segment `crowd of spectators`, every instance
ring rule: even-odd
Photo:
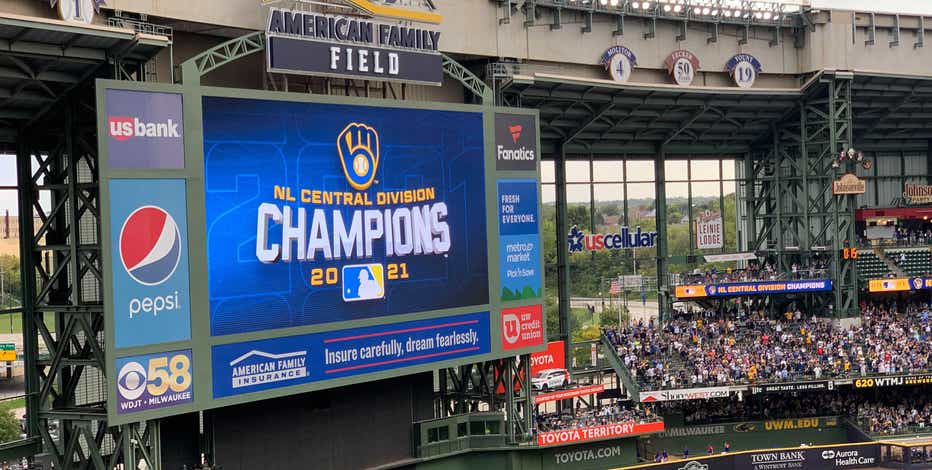
[[[675,413],[682,414],[686,425],[700,425],[741,421],[757,421],[775,419],[832,416],[854,416],[858,409],[858,402],[865,402],[863,397],[849,393],[825,392],[809,392],[796,394],[761,394],[738,397],[734,394],[728,398],[659,403],[652,405],[654,413],[663,414]]]
[[[858,405],[857,410],[858,421],[862,429],[872,434],[888,435],[932,432],[932,402],[927,392],[917,388],[910,393],[899,392],[894,394],[885,394],[881,400],[874,402],[865,402]]]
[[[535,413],[536,427],[539,432],[543,432],[588,427],[616,423],[629,422],[644,423],[662,420],[660,416],[654,413],[652,408],[638,405],[628,405],[619,401],[609,405],[602,405],[592,408],[578,406],[574,409],[566,409],[562,412],[542,413]]]
[[[762,261],[749,261],[747,268],[741,269],[734,269],[728,268],[721,270],[714,267],[707,270],[696,269],[691,272],[682,274],[679,281],[682,284],[706,284],[740,282],[767,281],[786,279],[809,279],[824,278],[827,274],[827,260],[817,256],[808,264],[793,263],[790,267],[789,274],[778,271],[773,263],[766,260]]]
[[[899,226],[893,228],[892,234],[888,233],[893,238],[878,238],[868,239],[866,230],[862,230],[858,237],[858,242],[859,246],[883,245],[907,246],[932,245],[932,226],[928,222],[914,226]]]
[[[894,232],[894,238],[897,244],[904,245],[911,245],[928,244],[932,243],[932,227],[925,226],[921,227],[897,227]]]
[[[769,318],[760,310],[737,308],[732,314],[708,311],[683,315],[663,325],[641,320],[619,327],[607,327],[602,330],[628,369],[645,390],[685,388],[871,375],[928,371],[932,345],[932,324],[928,305],[898,305],[894,303],[863,304],[860,322],[844,328],[829,320],[804,316],[799,309],[790,309],[780,318]]]
[[[651,404],[652,411],[659,415],[681,414],[686,425],[702,425],[740,421],[755,421],[775,419],[831,416],[848,417],[857,423],[862,430],[872,435],[890,435],[915,434],[932,432],[932,396],[921,385],[910,388],[891,390],[882,393],[876,390],[815,392],[796,394],[768,394],[708,400],[700,400]]]

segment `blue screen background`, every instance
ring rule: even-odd
[[[482,113],[476,113],[205,97],[203,105],[206,227],[211,335],[223,335],[384,316],[488,303],[488,273]],[[438,200],[447,203],[452,249],[445,255],[385,257],[384,241],[376,240],[373,257],[270,264],[259,263],[255,254],[257,207],[264,202],[301,207],[300,201],[287,203],[273,199],[273,186],[291,186],[295,198],[300,188],[354,192],[345,179],[336,146],[336,137],[349,122],[363,122],[378,130],[381,148],[375,183],[367,191],[374,202],[376,192],[435,186]],[[385,280],[385,299],[348,303],[342,300],[340,283],[329,286],[310,286],[310,269],[371,262],[407,263],[408,280]],[[348,222],[354,210],[366,207],[307,205],[309,226],[312,208],[339,209]],[[270,243],[281,239],[281,226],[270,229]],[[412,207],[418,204],[371,207]]]

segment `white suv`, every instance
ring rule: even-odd
[[[551,389],[560,388],[569,385],[571,381],[569,372],[565,369],[547,369],[539,372],[539,374],[532,378],[532,387],[536,390],[541,390],[545,391]]]

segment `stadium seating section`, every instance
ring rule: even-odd
[[[892,259],[907,276],[919,276],[932,273],[932,252],[925,247],[920,249],[887,250],[886,253],[889,258]],[[905,255],[905,261],[902,261],[901,255]],[[857,268],[861,269],[860,259]]]
[[[859,254],[857,261],[858,274],[861,280],[866,280],[880,278],[885,276],[890,272],[889,269],[883,261],[873,252],[869,250],[862,250]]]

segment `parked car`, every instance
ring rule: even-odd
[[[538,375],[532,378],[532,387],[536,390],[543,391],[565,387],[571,383],[571,378],[569,372],[565,369],[546,369],[539,372]]]

